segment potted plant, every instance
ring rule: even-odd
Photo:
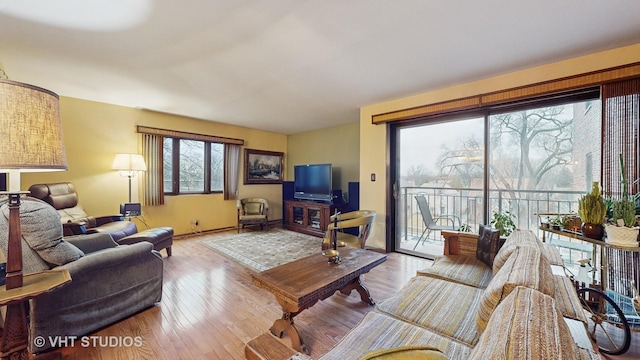
[[[601,240],[604,235],[604,229],[603,225],[605,220],[607,209],[605,202],[600,190],[598,182],[592,182],[592,191],[581,197],[578,204],[578,215],[582,221],[581,229],[584,236],[594,239]]]
[[[515,216],[508,211],[504,211],[502,212],[495,212],[492,217],[490,224],[492,227],[500,231],[500,237],[506,237],[510,235],[512,231],[516,229],[515,221]]]
[[[636,225],[636,216],[635,201],[628,193],[627,182],[624,169],[622,153],[620,155],[621,179],[623,189],[621,198],[612,202],[612,218],[613,224],[605,224],[607,238],[607,242],[618,245],[625,246],[638,246],[637,238],[639,229]]]
[[[549,223],[552,229],[556,230],[560,230],[561,228],[562,221],[561,216],[557,215],[559,216],[554,216],[554,217],[550,219]]]
[[[472,230],[469,224],[465,223],[463,224],[462,224],[458,230],[458,231],[463,232],[472,232]]]
[[[569,231],[576,232],[580,231],[582,223],[582,221],[579,216],[578,216],[574,214],[564,214],[566,215],[562,215],[561,219],[562,223],[562,228]]]

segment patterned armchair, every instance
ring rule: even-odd
[[[243,229],[247,225],[260,225],[262,231],[268,224],[268,212],[269,204],[267,200],[262,198],[245,198],[237,201],[237,224],[238,234],[242,226]]]

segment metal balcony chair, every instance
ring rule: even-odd
[[[442,215],[436,218],[433,217],[429,208],[429,205],[424,195],[416,195],[415,198],[417,202],[425,227],[420,237],[416,243],[413,250],[415,250],[422,239],[422,243],[423,245],[430,233],[434,230],[438,231],[445,230],[458,230],[461,225],[461,221],[460,218],[454,215]],[[458,226],[455,225],[457,220]],[[444,221],[445,225],[442,224]]]

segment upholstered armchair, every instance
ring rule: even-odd
[[[344,213],[336,214],[331,216],[331,223],[328,225],[322,245],[322,251],[330,248],[333,243],[335,236],[338,246],[347,246],[360,248],[364,248],[371,231],[372,224],[374,223],[376,216],[376,212],[371,210],[360,210]],[[357,235],[345,232],[345,229],[357,228]]]
[[[95,217],[87,214],[79,203],[79,197],[73,184],[69,182],[64,183],[42,184],[34,184],[29,188],[30,196],[43,200],[55,208],[60,215],[61,221],[63,225],[64,235],[78,235],[99,232],[109,233],[115,241],[125,237],[137,233],[137,228],[134,222],[129,221],[125,221],[121,214],[115,215]]]
[[[266,199],[258,198],[246,198],[237,200],[237,229],[239,234],[241,226],[243,228],[247,225],[260,225],[261,229],[262,229],[268,225],[268,214],[269,204]]]
[[[60,216],[51,206],[37,199],[24,197],[20,209],[20,216],[22,235],[23,273],[27,274],[47,270],[68,270],[72,280],[59,289],[43,294],[29,301],[29,351],[33,353],[43,352],[60,344],[53,344],[48,340],[63,337],[86,335],[156,304],[161,301],[163,274],[163,259],[150,242],[141,242],[130,245],[117,245],[109,234],[99,233],[63,238]],[[6,198],[0,198],[0,257],[7,258],[9,211]],[[33,340],[39,337],[44,340],[44,344]]]

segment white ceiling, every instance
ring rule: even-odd
[[[357,121],[362,106],[595,52],[640,42],[640,0],[548,0],[526,1],[500,0],[468,1],[432,0],[273,0],[266,1],[222,0],[0,0],[0,61],[10,79],[44,87],[60,95],[170,113],[288,134]]]

